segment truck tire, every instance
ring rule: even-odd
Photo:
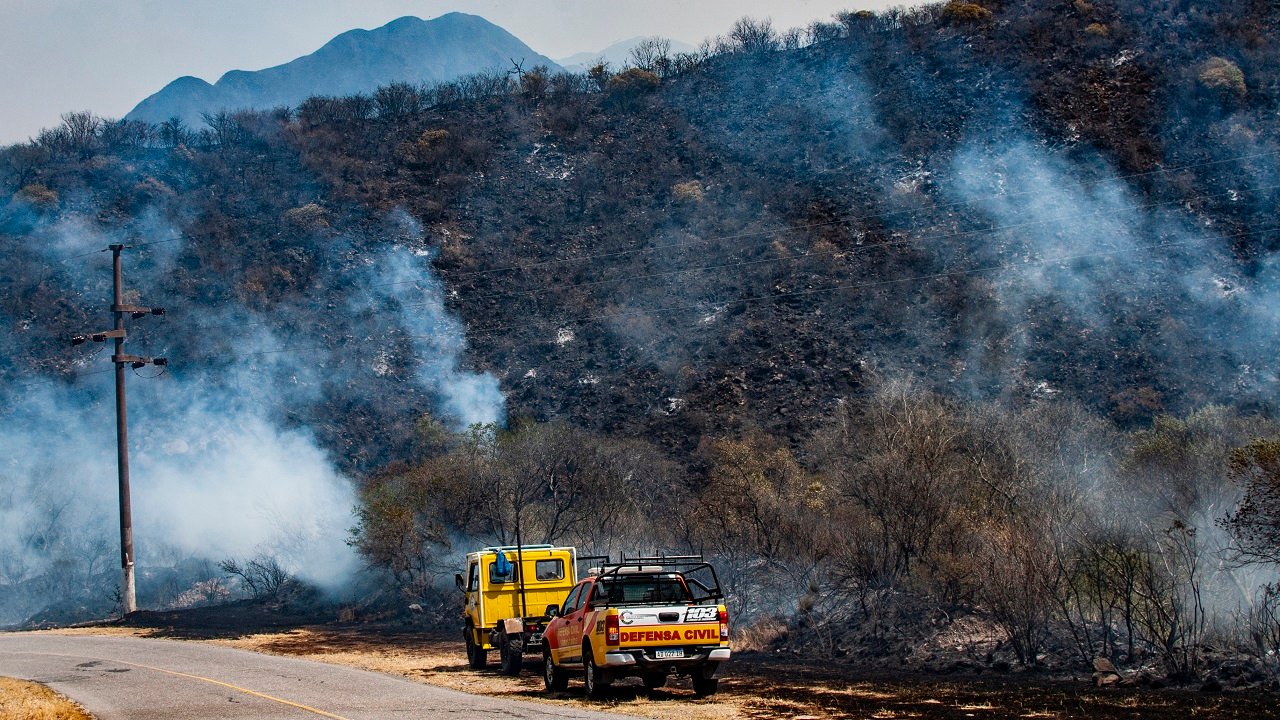
[[[590,645],[584,643],[583,650],[584,680],[587,696],[593,698],[601,698],[612,679],[596,665]]]
[[[549,650],[544,652],[544,684],[548,692],[556,692],[563,691],[567,688],[568,682],[568,677],[566,672],[555,665]]]
[[[465,640],[468,665],[471,669],[484,669],[487,665],[487,652],[481,647],[477,645],[474,639],[474,632],[469,626],[465,631]]]
[[[713,678],[703,678],[695,675],[692,679],[692,684],[695,697],[702,698],[716,694],[718,690],[719,679]]]
[[[499,635],[499,643],[500,665],[503,673],[510,676],[517,676],[521,672],[523,664],[523,644],[520,636],[509,636],[502,631]]]

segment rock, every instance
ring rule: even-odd
[[[1095,687],[1103,687],[1112,685],[1117,683],[1121,680],[1121,676],[1117,673],[1095,672],[1092,677]]]
[[[1112,685],[1120,682],[1123,678],[1114,664],[1108,659],[1104,657],[1098,657],[1094,659],[1093,664],[1095,671],[1092,676],[1093,682],[1096,687],[1103,687]]]
[[[1118,670],[1114,664],[1108,659],[1104,657],[1098,657],[1093,660],[1093,666],[1096,672],[1101,673],[1119,674]]]

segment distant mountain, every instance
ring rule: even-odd
[[[572,72],[583,72],[601,60],[608,62],[610,66],[616,69],[631,62],[630,54],[632,49],[641,42],[649,38],[642,36],[637,36],[613,44],[597,52],[581,52],[555,61],[567,71]],[[675,40],[671,40],[671,53],[690,52],[697,50],[694,46]]]
[[[157,123],[176,116],[193,126],[203,126],[202,113],[230,109],[294,106],[313,95],[345,95],[369,91],[392,82],[437,83],[487,69],[509,67],[513,61],[523,61],[526,68],[542,64],[558,70],[558,64],[536,52],[510,33],[478,16],[453,12],[429,21],[408,15],[373,30],[352,30],[339,35],[313,53],[281,65],[257,71],[232,70],[223,75],[215,85],[191,76],[180,77],[137,105],[125,118]]]

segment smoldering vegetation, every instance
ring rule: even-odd
[[[433,87],[390,86],[365,96],[311,98],[298,108],[218,113],[202,128],[105,121],[85,112],[0,155],[0,234],[14,252],[1,277],[12,460],[4,596],[26,598],[65,579],[105,608],[112,569],[110,515],[88,510],[112,503],[108,396],[101,358],[63,346],[65,336],[102,324],[107,275],[96,250],[113,240],[135,243],[127,274],[140,302],[169,306],[169,320],[134,322],[133,351],[170,357],[171,376],[134,379],[140,482],[161,500],[138,522],[152,566],[192,567],[167,585],[147,578],[143,597],[156,606],[233,581],[275,593],[290,575],[344,588],[361,562],[352,606],[371,617],[407,605],[448,608],[439,586],[468,546],[512,540],[517,512],[528,540],[574,543],[584,552],[701,551],[720,564],[745,645],[948,667],[1082,666],[1099,657],[1184,680],[1219,666],[1223,647],[1273,669],[1278,629],[1275,553],[1276,266],[1278,17],[1273,3],[1227,2],[1206,13],[1192,3],[1045,2],[957,3],[841,16],[790,32],[747,18],[696,52],[671,54],[658,39],[639,48],[630,66],[570,75],[492,72]],[[31,618],[35,601],[8,613]]]
[[[949,399],[908,380],[887,381],[865,398],[843,402],[798,451],[762,432],[708,440],[697,450],[693,469],[675,463],[650,444],[612,439],[557,423],[476,430],[461,437],[424,426],[430,457],[417,464],[389,467],[362,486],[357,546],[363,557],[389,573],[406,602],[439,603],[445,616],[457,599],[440,589],[457,565],[454,553],[482,539],[511,544],[518,517],[525,542],[569,543],[585,553],[697,551],[715,563],[726,589],[741,645],[902,667],[940,670],[1091,667],[1096,657],[1148,672],[1147,679],[1190,681],[1231,662],[1226,679],[1246,683],[1275,676],[1280,597],[1274,564],[1276,516],[1276,477],[1280,424],[1214,405],[1182,418],[1163,416],[1147,428],[1126,433],[1074,403],[1043,401],[1020,407]],[[950,635],[955,647],[940,647],[939,637]]]

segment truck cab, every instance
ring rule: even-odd
[[[703,697],[716,693],[723,665],[730,657],[728,615],[714,570],[700,558],[685,556],[678,558],[637,558],[601,566],[578,583],[560,606],[546,608],[546,614],[553,617],[544,630],[544,680],[548,691],[564,690],[570,675],[582,674],[590,696],[598,696],[616,678],[639,675],[650,690],[662,686],[671,675],[690,676],[696,696]]]
[[[489,650],[499,650],[502,671],[513,676],[521,671],[524,653],[542,653],[545,624],[550,619],[542,613],[548,605],[559,604],[577,581],[575,548],[549,545],[524,545],[520,546],[494,546],[466,554],[465,571],[455,577],[458,589],[464,593],[462,618],[469,667],[478,669],[487,666]]]

